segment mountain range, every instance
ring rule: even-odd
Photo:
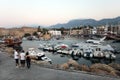
[[[119,17],[113,18],[103,19],[99,20],[91,19],[78,19],[70,20],[68,23],[58,24],[50,26],[50,28],[62,28],[60,27],[69,28],[79,26],[84,26],[85,24],[85,26],[89,25],[94,26],[107,25],[105,24],[111,25],[120,24],[120,15]]]

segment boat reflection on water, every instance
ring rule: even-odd
[[[107,59],[95,58],[85,58],[85,59],[90,61],[92,64],[99,63],[108,64],[116,61],[111,59]]]
[[[101,58],[95,57],[83,57],[82,55],[80,56],[70,55],[60,54],[61,59],[62,57],[65,58],[63,57],[73,58],[71,59],[75,60],[79,62],[80,59],[80,62],[82,58],[83,59],[86,61],[90,62],[91,64],[98,63],[103,63],[108,64],[116,61],[115,60],[115,59],[106,58],[102,57],[103,58],[99,57]],[[58,53],[57,55],[59,55]]]
[[[116,61],[115,59],[111,59],[101,58],[93,58],[89,57],[75,56],[62,54],[59,56],[62,58],[67,57],[77,61],[79,64],[79,60],[84,59],[85,61],[89,61],[91,64],[100,63],[107,64],[112,63]]]

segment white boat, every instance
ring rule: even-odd
[[[43,49],[44,47],[44,45],[43,44],[39,44],[39,48],[37,49]]]
[[[37,56],[39,53],[34,50],[34,48],[29,48],[28,51],[29,55],[32,56]]]
[[[81,45],[79,45],[80,49],[84,49],[83,50],[90,48],[93,50],[93,57],[98,58],[104,58],[105,56],[103,52],[106,50],[113,52],[114,52],[114,50],[111,45],[107,44],[109,45],[98,44],[94,44],[86,43],[81,43]],[[83,55],[86,56],[86,54]],[[85,54],[85,51],[84,52]],[[92,55],[91,54],[91,56],[92,56]]]
[[[87,58],[92,58],[93,56],[93,50],[91,48],[87,48],[83,50],[83,54],[84,52],[83,56]]]
[[[66,44],[59,44],[53,47],[56,49],[65,49],[70,47]]]
[[[28,38],[24,37],[23,36],[22,41],[26,41],[27,39]]]
[[[103,58],[104,56],[103,52],[102,52],[101,48],[97,48],[99,47],[95,48],[94,53],[93,54],[95,58]]]
[[[44,61],[46,61],[52,63],[52,60],[49,58],[45,56],[40,58]]]
[[[61,50],[62,49],[58,50],[57,49],[57,53],[69,55],[69,50],[65,49]]]
[[[69,54],[72,56],[79,56],[83,55],[83,51],[79,49],[73,49],[69,51]]]
[[[0,40],[0,43],[5,43],[5,41],[4,40]]]
[[[57,53],[62,53],[62,50],[57,50]]]
[[[96,40],[90,39],[86,40],[86,43],[90,43],[97,44],[101,44],[101,42],[103,42],[105,40],[106,36],[100,39],[101,40]]]
[[[103,51],[104,50],[113,51],[114,53],[114,50],[111,45],[107,44],[109,45],[106,45],[101,47]]]
[[[69,54],[69,50],[65,50],[67,49],[61,51],[63,52],[60,53],[68,55]]]
[[[45,44],[43,47],[43,51],[48,51],[53,50],[52,45],[50,44]]]
[[[77,43],[75,43],[70,46],[74,47],[79,47],[79,44]]]
[[[114,54],[110,51],[106,50],[107,51],[103,51],[104,55],[106,59],[116,59],[116,55]]]
[[[29,47],[28,52],[30,56],[34,56],[37,57],[38,60],[44,60],[42,61],[52,62],[52,60],[46,56],[45,57],[45,53],[41,51],[41,52],[37,50],[34,49],[34,48],[30,48]]]

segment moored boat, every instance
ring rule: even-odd
[[[16,45],[20,45],[22,42],[23,41],[19,38],[6,38],[5,37],[4,42],[7,46],[14,47]]]
[[[103,51],[104,55],[105,58],[108,59],[116,59],[116,55],[110,51],[106,50],[107,51]]]
[[[53,61],[51,59],[46,56],[44,52],[42,52],[38,51],[33,48],[29,48],[28,51],[28,52],[30,55],[31,56],[37,57],[37,60],[41,60],[46,61],[51,63]]]

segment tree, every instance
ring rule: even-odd
[[[93,26],[89,25],[87,26],[91,29],[93,29]]]
[[[38,28],[37,32],[41,32],[41,29],[39,25]]]
[[[38,36],[37,32],[33,32],[33,34],[32,35],[37,37]]]
[[[29,33],[25,33],[24,36],[25,37],[31,36],[31,34]]]
[[[61,34],[65,34],[64,33],[65,28],[63,27],[60,28]]]
[[[43,34],[48,33],[48,29],[44,28],[43,28],[42,32]]]

